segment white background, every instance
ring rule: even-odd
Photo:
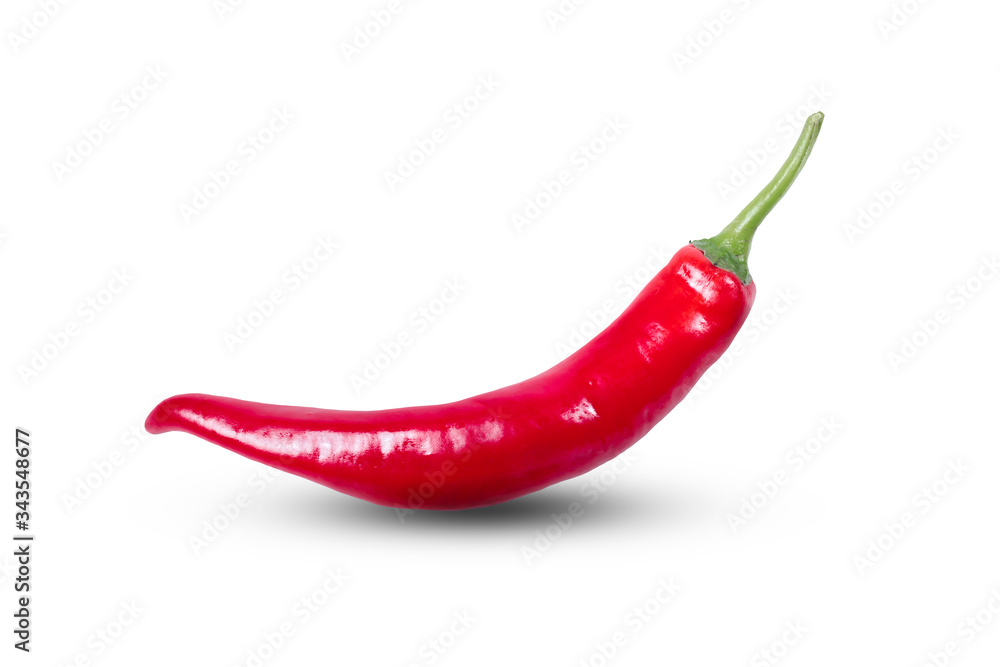
[[[989,262],[1000,248],[996,202],[997,93],[996,2],[910,2],[889,32],[892,2],[588,2],[553,27],[550,2],[409,1],[350,63],[342,47],[388,2],[246,2],[223,14],[208,0],[178,3],[70,2],[46,19],[34,1],[4,4],[0,275],[4,329],[3,430],[32,433],[33,652],[12,649],[12,547],[2,549],[4,664],[201,665],[449,665],[767,665],[791,665],[922,664],[954,642],[947,664],[995,665],[1000,644],[1000,555],[996,392],[999,282]],[[736,354],[632,451],[624,472],[598,471],[500,507],[407,517],[263,467],[188,435],[132,436],[156,402],[175,393],[204,392],[277,403],[364,410],[453,400],[524,379],[560,360],[570,339],[609,298],[615,314],[626,305],[626,279],[645,278],[688,240],[713,235],[766,183],[791,146],[801,118],[815,105],[828,114],[812,161],[757,236],[751,263],[759,297]],[[447,139],[393,192],[384,176],[437,128]],[[564,168],[574,183],[519,233],[512,220]],[[400,332],[415,333],[412,343],[360,392],[350,382]],[[231,351],[224,340],[274,288],[286,297],[270,317]],[[340,245],[296,290],[282,277],[312,254],[320,236]],[[231,159],[241,171],[194,217],[180,213]],[[419,332],[410,317],[441,294],[447,280],[459,281],[461,295]],[[251,161],[240,145],[267,127],[276,108],[295,117]],[[499,85],[459,125],[445,120],[450,108],[475,93],[481,76]],[[625,128],[582,172],[580,153],[610,119]],[[785,480],[743,525],[731,519],[777,473]],[[13,446],[4,453],[4,530],[13,531]],[[806,464],[793,462],[825,420],[838,424]],[[585,513],[562,527],[552,518],[582,499]],[[741,168],[752,174],[727,197],[719,191]],[[264,641],[285,625],[294,632],[273,652]],[[91,151],[85,144],[104,118],[112,128]],[[77,149],[88,154],[67,172],[55,166]],[[669,602],[656,601],[663,580],[680,588]],[[346,581],[332,594],[321,587],[337,571]],[[982,609],[985,625],[975,632],[965,619]],[[609,660],[601,655],[617,632],[623,640]],[[857,225],[860,207],[874,213],[864,229]],[[324,602],[301,614],[303,596]]]

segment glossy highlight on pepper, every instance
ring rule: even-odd
[[[145,420],[148,432],[184,431],[250,458],[368,501],[397,508],[451,510],[479,507],[504,502],[584,473],[616,457],[644,436],[690,391],[705,371],[725,352],[749,314],[757,290],[745,265],[753,232],[788,189],[806,161],[823,120],[822,113],[810,117],[793,152],[769,186],[718,236],[683,247],[614,322],[578,351],[554,367],[524,382],[448,404],[372,411],[349,411],[265,404],[202,394],[184,394],[164,400]]]

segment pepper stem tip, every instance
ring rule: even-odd
[[[767,186],[718,234],[711,238],[693,242],[714,264],[737,275],[745,285],[751,282],[747,261],[754,233],[769,213],[787,192],[801,171],[813,149],[824,119],[823,112],[816,112],[807,118],[800,135],[787,159]]]

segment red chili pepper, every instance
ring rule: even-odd
[[[705,371],[723,354],[748,316],[756,290],[745,264],[753,233],[798,175],[810,153],[824,118],[819,112],[808,119],[796,146],[776,177],[720,235],[684,246],[613,323],[577,352],[548,371],[518,384],[450,404],[375,411],[348,411],[272,405],[199,394],[178,395],[161,402],[145,420],[148,432],[185,431],[252,459],[372,502],[398,508],[451,510],[478,507],[507,501],[581,474],[612,459],[641,438],[687,394]]]

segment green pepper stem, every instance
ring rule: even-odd
[[[803,168],[814,146],[824,119],[824,113],[818,112],[808,118],[799,137],[788,158],[768,185],[715,237],[694,242],[695,246],[702,250],[713,263],[736,274],[746,285],[751,282],[747,261],[754,233],[769,213],[787,192]]]

